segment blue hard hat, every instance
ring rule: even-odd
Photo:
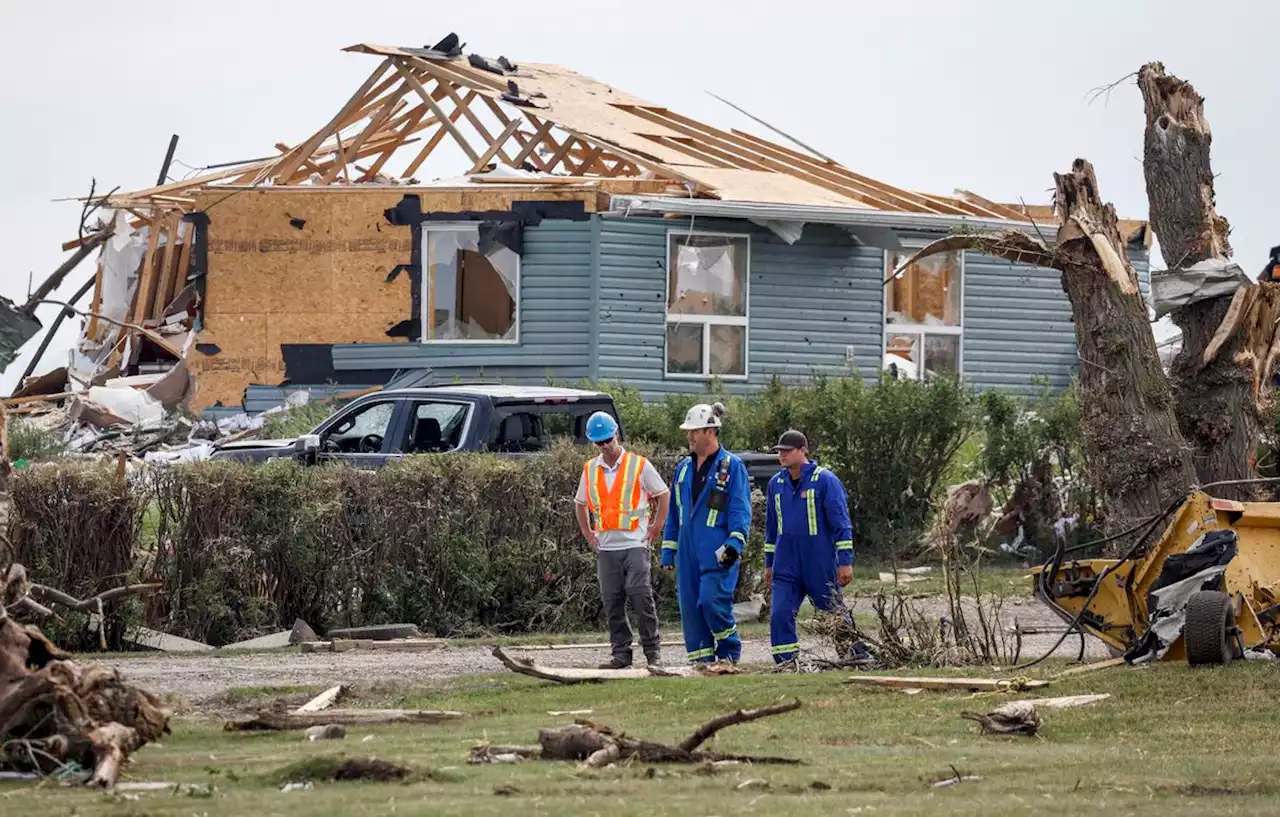
[[[618,423],[611,415],[603,411],[597,411],[588,418],[586,425],[586,436],[591,442],[596,443],[607,441],[617,435],[618,429]]]

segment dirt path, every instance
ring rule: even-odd
[[[448,646],[428,653],[361,651],[338,653],[270,653],[155,655],[102,661],[159,693],[179,696],[199,710],[215,706],[229,688],[318,685],[385,682],[419,685],[446,678],[506,672],[491,654],[491,646]],[[530,652],[541,663],[552,666],[592,666],[608,658],[608,650],[588,648]],[[1011,626],[1015,615],[1021,627],[1062,627],[1061,622],[1047,609],[1031,598],[1008,607],[1005,622]],[[743,664],[771,664],[768,635],[751,633],[744,641]],[[1057,634],[1023,636],[1023,660],[1042,655],[1059,639]],[[1074,658],[1079,654],[1080,638],[1072,635],[1053,654],[1058,657]],[[1086,643],[1086,661],[1109,657],[1104,645],[1090,637]],[[918,602],[930,616],[941,616],[946,609],[943,600],[925,599]],[[665,647],[663,656],[669,664],[684,660],[681,647]],[[668,627],[663,640],[680,640],[679,631]],[[801,637],[802,648],[815,646],[811,640]],[[854,608],[864,610],[865,601]]]

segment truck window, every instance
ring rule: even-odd
[[[381,450],[394,413],[394,401],[382,401],[363,406],[340,421],[325,434],[322,443],[325,450],[347,453],[377,453]]]
[[[401,450],[410,453],[426,453],[452,451],[459,447],[470,408],[469,404],[435,401],[423,401],[414,403],[414,411]]]
[[[490,438],[490,448],[495,451],[512,453],[540,451],[550,447],[558,439],[581,443],[585,443],[585,423],[588,416],[601,406],[597,404],[586,405],[576,402],[546,403],[527,406],[506,404],[497,409],[496,426]]]

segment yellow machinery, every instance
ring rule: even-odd
[[[1245,651],[1266,650],[1280,654],[1280,503],[1240,502],[1215,498],[1198,491],[1183,499],[1157,544],[1141,550],[1142,541],[1127,558],[1066,561],[1062,551],[1033,572],[1037,596],[1070,624],[1101,639],[1116,654],[1125,654],[1129,660],[1187,660],[1192,666],[1225,663],[1244,656]]]

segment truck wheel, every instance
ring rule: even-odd
[[[1183,632],[1188,662],[1191,666],[1199,666],[1227,664],[1235,657],[1234,632],[1234,612],[1230,597],[1224,593],[1216,591],[1200,591],[1190,597],[1185,609],[1185,619]]]

